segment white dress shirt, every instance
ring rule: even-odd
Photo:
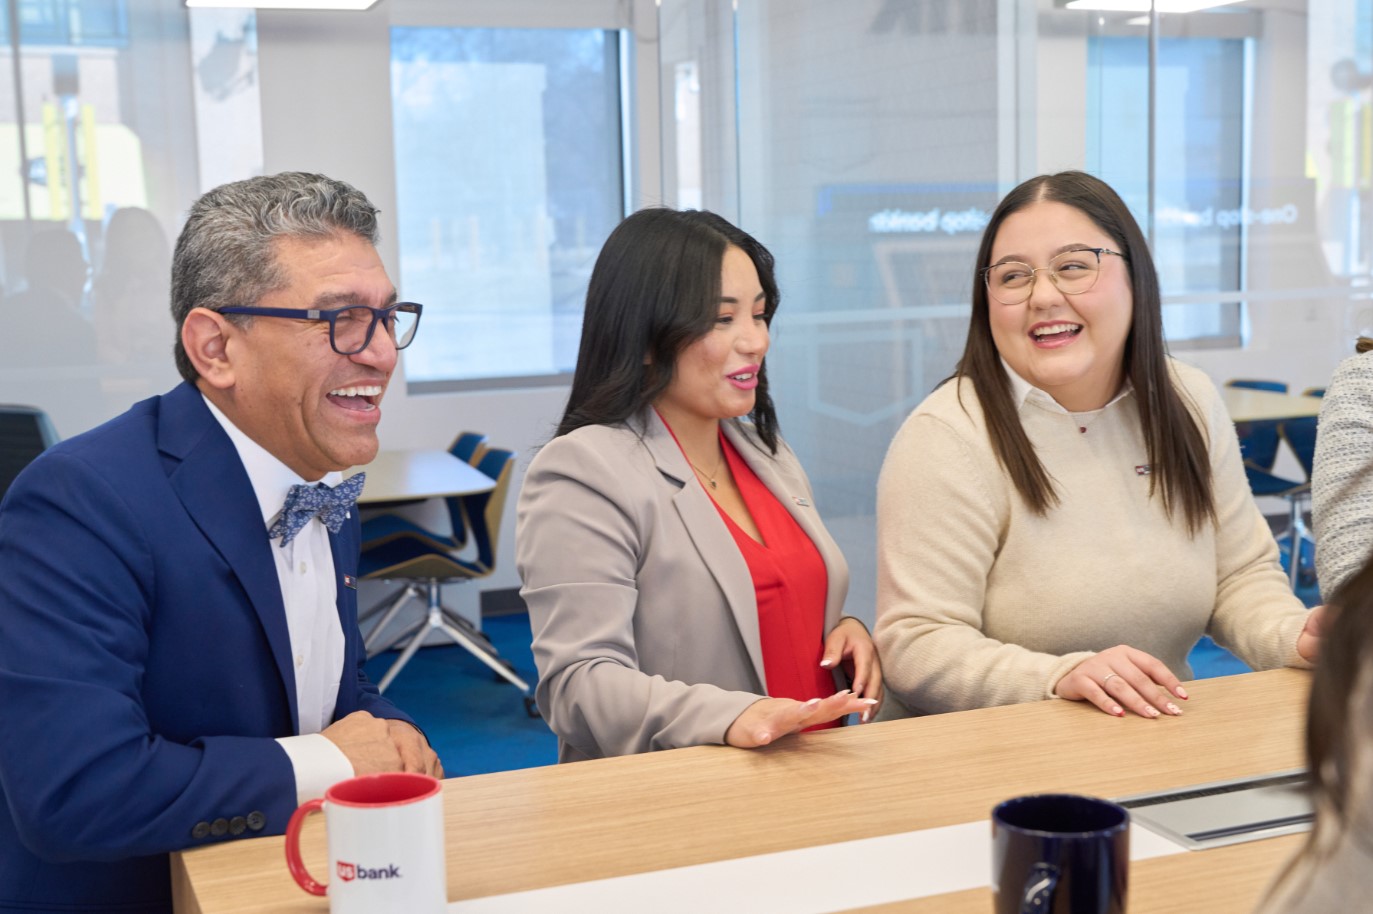
[[[312,518],[286,547],[277,539],[270,541],[285,610],[294,671],[298,714],[297,735],[277,739],[292,762],[299,803],[321,796],[328,787],[355,774],[347,757],[332,741],[318,733],[332,722],[342,670],[345,640],[337,608],[337,580],[327,530],[318,518]],[[276,521],[292,485],[321,482],[333,486],[341,481],[342,473],[330,473],[321,480],[307,481],[302,478],[239,429],[206,398],[206,405],[229,437],[250,479],[266,529]]]
[[[1074,416],[1079,422],[1085,421],[1089,422],[1104,410],[1118,402],[1133,391],[1133,385],[1128,376],[1123,378],[1121,387],[1114,397],[1099,409],[1081,413],[1073,413],[1063,407],[1048,393],[1032,385],[1018,374],[1003,357],[1001,362],[1010,382],[1013,404],[1018,410],[1029,399],[1033,397],[1051,410]]]

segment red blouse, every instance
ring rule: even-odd
[[[756,594],[767,694],[804,701],[833,694],[836,686],[831,672],[819,666],[823,653],[827,569],[815,545],[776,496],[760,481],[722,432],[721,440],[731,472],[764,543],[758,543],[716,504],[750,570]],[[838,726],[838,720],[808,728],[812,730]]]

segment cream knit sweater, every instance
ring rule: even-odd
[[[1093,652],[1124,643],[1156,656],[1184,681],[1192,677],[1185,656],[1204,633],[1257,669],[1303,664],[1294,648],[1306,614],[1279,567],[1277,546],[1249,492],[1239,456],[1236,434],[1213,383],[1199,370],[1172,361],[1175,384],[1201,417],[1210,450],[1218,524],[1190,537],[1180,511],[1171,521],[1149,490],[1147,459],[1134,394],[1127,393],[1084,421],[1088,430],[1043,392],[1030,389],[1019,410],[1020,420],[1055,486],[1060,502],[1041,518],[1027,509],[993,454],[979,403],[969,381],[949,382],[930,395],[905,422],[889,449],[878,483],[878,617],[875,633],[889,695],[919,714],[1048,699],[1059,679]]]

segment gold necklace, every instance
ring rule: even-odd
[[[695,471],[701,475],[709,484],[712,490],[717,490],[717,485],[716,476],[719,472],[724,462],[724,455],[722,453],[713,473],[708,473],[698,466],[688,458],[688,461]]]

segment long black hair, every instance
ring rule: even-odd
[[[991,333],[989,295],[981,270],[989,264],[994,240],[1005,219],[1039,201],[1053,201],[1075,208],[1111,237],[1127,265],[1133,302],[1132,324],[1124,348],[1123,373],[1132,381],[1151,467],[1150,492],[1160,492],[1165,510],[1171,517],[1179,507],[1190,531],[1196,531],[1215,516],[1210,465],[1203,433],[1171,379],[1162,330],[1161,302],[1157,275],[1146,239],[1126,205],[1108,184],[1079,170],[1035,177],[1013,189],[998,205],[984,231],[976,262],[972,293],[972,314],[966,345],[954,376],[970,378],[984,412],[993,449],[1027,506],[1042,516],[1058,501],[1053,484],[1022,427],[1013,404],[1009,382]]]
[[[724,255],[731,245],[740,249],[752,260],[765,296],[764,315],[770,324],[779,302],[772,255],[758,241],[713,212],[650,207],[630,215],[611,234],[600,252],[589,283],[579,352],[569,399],[556,433],[559,437],[585,425],[622,423],[646,409],[666,390],[672,380],[678,353],[713,329],[718,313]],[[777,425],[765,363],[759,371],[752,420],[759,437],[774,454],[777,449]]]

